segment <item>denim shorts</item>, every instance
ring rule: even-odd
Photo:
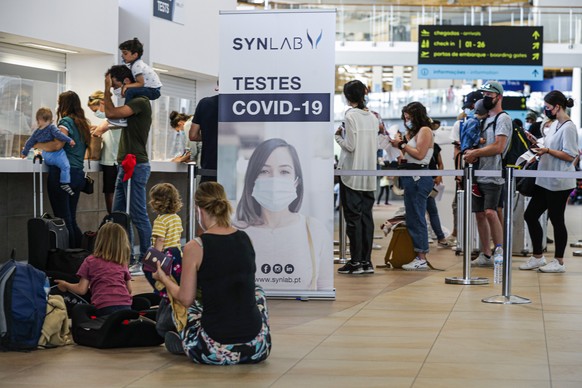
[[[490,183],[477,183],[479,190],[481,194],[481,198],[474,195],[472,197],[472,212],[482,212],[489,209],[497,210],[503,189],[503,185],[499,185]]]

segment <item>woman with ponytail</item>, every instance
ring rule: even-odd
[[[245,363],[257,363],[267,358],[271,348],[271,340],[265,294],[260,286],[255,285],[255,253],[250,240],[246,233],[233,227],[230,222],[232,210],[223,187],[215,182],[203,182],[195,193],[195,203],[202,234],[185,245],[182,263],[181,283],[177,286],[164,272],[159,270],[153,274],[153,278],[163,283],[172,297],[184,306],[188,306],[188,317],[186,326],[180,333],[168,332],[165,336],[166,348],[173,354],[185,354],[195,363],[219,365],[229,365]],[[201,300],[196,299],[197,288],[201,290]]]
[[[519,267],[523,270],[539,269],[540,272],[560,273],[565,272],[564,253],[568,238],[564,217],[567,201],[570,193],[576,186],[576,178],[537,177],[533,194],[524,215],[533,245],[533,254],[528,261]],[[562,92],[554,90],[544,96],[544,113],[547,118],[555,121],[544,132],[543,146],[533,149],[539,159],[538,171],[575,171],[575,162],[579,156],[577,127],[567,114],[567,108],[573,107],[574,103],[572,98],[567,98]],[[554,259],[547,264],[543,252],[542,245],[544,237],[539,218],[546,210],[553,226],[555,246]]]

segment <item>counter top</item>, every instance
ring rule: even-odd
[[[31,173],[33,170],[33,165],[32,160],[28,159],[10,158],[0,158],[0,173]],[[176,163],[168,161],[150,161],[151,169],[152,172],[166,172],[187,173],[187,165],[183,163]],[[90,161],[91,168],[89,168],[87,159],[85,161],[85,171],[90,172],[97,172],[100,170],[98,161]],[[47,166],[43,164],[43,171],[48,171]]]

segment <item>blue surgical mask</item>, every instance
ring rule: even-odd
[[[531,127],[532,123],[526,122],[524,125],[524,130],[529,131],[530,127]]]
[[[369,101],[369,99],[368,95],[365,95],[364,97],[364,101],[365,105],[368,105]]]
[[[413,124],[412,121],[408,120],[410,121],[405,121],[405,123],[404,124],[407,129],[411,129],[413,128]]]
[[[473,117],[474,115],[474,109],[466,108],[464,110],[465,115],[469,117]]]
[[[253,188],[252,197],[264,208],[273,212],[281,211],[285,209],[297,198],[296,179],[277,177],[267,177],[257,179]]]
[[[99,118],[100,119],[106,119],[106,116],[104,112],[99,110],[98,110],[94,112],[95,117]]]
[[[113,93],[116,97],[120,98],[122,97],[121,88],[115,88],[113,89]]]

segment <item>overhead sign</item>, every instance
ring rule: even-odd
[[[543,27],[480,26],[451,26],[419,25],[418,66],[418,78],[473,79],[543,80]]]
[[[153,16],[171,21],[180,24],[184,25],[184,0],[153,0]]]

